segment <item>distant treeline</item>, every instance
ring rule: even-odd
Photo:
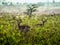
[[[33,3],[21,3],[17,2],[15,3],[11,2],[7,2],[3,1],[1,2],[0,0],[0,5],[3,6],[25,6]],[[47,5],[52,6],[60,6],[60,2],[37,2],[39,3],[35,3],[39,6],[49,6]]]

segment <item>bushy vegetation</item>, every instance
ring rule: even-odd
[[[47,15],[36,16],[32,15],[30,18],[27,16],[26,15],[23,19],[21,16],[16,16],[12,15],[14,16],[10,15],[0,15],[0,45],[60,45],[60,15],[51,16]],[[21,19],[22,21],[21,25],[29,25],[30,27],[30,31],[29,31],[25,33],[20,31],[22,30],[18,29],[17,22],[18,24],[17,20],[18,20]],[[48,19],[47,20],[44,24],[43,26],[39,25],[36,24],[42,24],[43,20],[42,22],[42,18],[44,20]]]

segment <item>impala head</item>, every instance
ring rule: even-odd
[[[23,21],[20,19],[16,21],[19,23],[21,23]]]

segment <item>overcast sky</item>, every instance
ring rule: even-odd
[[[42,2],[49,2],[47,1],[52,2],[54,0],[7,0],[5,1],[16,2],[25,3],[25,2],[29,3],[33,3]],[[60,2],[60,0],[55,0],[55,2]],[[3,0],[0,0],[1,1]]]

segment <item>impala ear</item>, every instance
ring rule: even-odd
[[[20,20],[21,23],[22,21],[22,19],[18,19]]]
[[[22,19],[18,19],[17,22],[21,23],[22,21]]]

